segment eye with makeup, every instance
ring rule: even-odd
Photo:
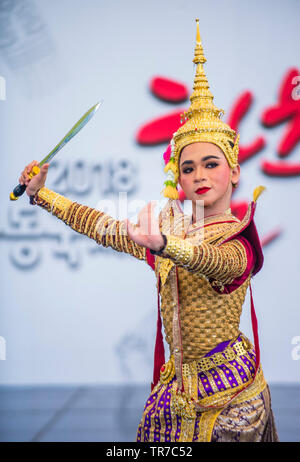
[[[219,163],[214,162],[210,162],[205,165],[206,168],[214,168],[219,165],[217,164]],[[187,167],[182,169],[182,173],[188,174],[189,173],[194,169],[191,167]],[[211,166],[213,167],[208,167]]]

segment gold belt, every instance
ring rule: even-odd
[[[203,371],[207,371],[216,366],[219,366],[235,359],[240,356],[245,355],[253,346],[243,337],[241,337],[241,341],[234,341],[230,344],[221,352],[214,353],[210,356],[203,357],[199,359],[182,365],[182,373],[184,378],[187,378],[192,375],[199,373]],[[169,383],[173,378],[175,374],[174,358],[171,354],[169,361],[162,366],[160,373],[160,381],[163,385]]]

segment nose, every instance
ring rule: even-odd
[[[206,180],[205,169],[203,167],[199,166],[195,169],[195,176],[194,181],[195,183],[199,182],[204,181]]]

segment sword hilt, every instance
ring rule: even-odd
[[[19,184],[14,188],[12,193],[10,193],[10,200],[17,200],[25,191],[27,187],[27,185],[25,184]],[[30,179],[34,176],[38,174],[40,171],[40,169],[36,164],[32,169],[28,175]]]

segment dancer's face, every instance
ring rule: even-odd
[[[194,202],[200,199],[204,201],[204,207],[215,208],[223,204],[230,202],[232,191],[232,183],[237,183],[240,175],[240,166],[231,169],[223,152],[217,145],[209,142],[196,142],[187,146],[182,150],[179,162],[179,183],[185,193],[186,197]],[[197,188],[207,187],[211,189],[201,194],[196,193]]]

